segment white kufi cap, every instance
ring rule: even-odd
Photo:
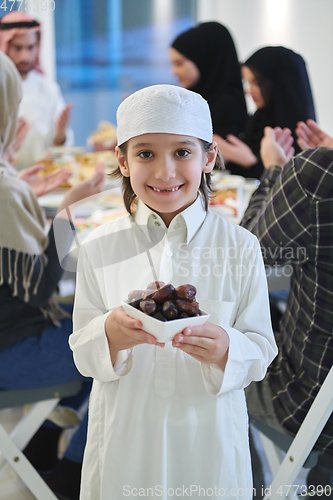
[[[169,85],[156,85],[144,88],[134,93],[124,100],[120,105],[117,112],[117,144],[120,145],[134,137],[149,133],[166,133],[190,136],[198,138],[211,143],[213,131],[210,110],[208,104],[199,94],[177,86]]]

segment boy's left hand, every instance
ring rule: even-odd
[[[221,327],[212,323],[206,322],[204,325],[186,328],[180,333],[175,336],[172,342],[173,347],[179,348],[184,352],[190,355],[201,363],[216,364],[224,371],[228,357],[229,341],[229,337],[226,331]]]

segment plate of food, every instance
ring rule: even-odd
[[[240,221],[243,211],[243,187],[247,181],[244,177],[236,175],[223,175],[214,185],[215,192],[212,195],[210,202],[210,209],[218,213],[230,221],[238,223]]]
[[[115,125],[107,121],[101,121],[98,125],[97,131],[92,132],[88,138],[88,146],[92,147],[96,151],[105,151],[110,150],[114,151],[117,142],[116,129]]]
[[[114,151],[104,151],[87,153],[69,154],[68,151],[61,153],[61,149],[58,154],[51,153],[54,149],[53,147],[45,156],[37,162],[44,165],[44,168],[38,172],[37,176],[42,177],[51,173],[60,168],[65,168],[70,171],[71,175],[67,180],[59,189],[67,189],[81,181],[90,178],[93,174],[98,163],[102,160],[105,164],[106,175],[116,168],[118,164]]]

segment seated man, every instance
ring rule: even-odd
[[[286,163],[293,152],[291,131],[266,127],[261,147],[261,154],[265,170],[259,187],[252,198],[240,224],[258,236],[265,261],[269,265],[291,263],[293,272],[285,313],[282,317],[276,339],[280,352],[272,362],[263,381],[251,384],[246,391],[249,412],[285,433],[295,436],[332,365],[333,359],[333,310],[332,306],[333,286],[333,149],[321,147],[304,151]],[[333,417],[331,416],[316,444],[317,448],[324,451],[315,467],[309,472],[307,480],[308,486],[333,485]],[[254,468],[254,481],[258,473]],[[333,498],[333,492],[328,498]]]
[[[0,50],[7,54],[15,64],[21,76],[23,96],[19,110],[19,114],[29,126],[27,134],[16,156],[16,165],[19,170],[32,165],[44,155],[46,149],[52,146],[69,145],[73,144],[73,132],[66,129],[69,121],[72,104],[65,105],[59,85],[45,76],[42,72],[39,65],[39,59],[41,28],[39,23],[23,12],[14,11],[4,16],[0,23]]]

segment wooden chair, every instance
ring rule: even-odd
[[[318,456],[321,452],[313,448],[325,425],[332,413],[333,409],[333,366],[332,366],[323,384],[311,406],[302,424],[294,438],[281,433],[263,422],[258,420],[250,415],[250,423],[259,430],[266,456],[273,475],[273,480],[270,486],[266,491],[268,492],[264,500],[280,500],[287,497],[288,499],[297,498],[297,493],[293,487],[294,482],[302,467],[311,468],[317,463]],[[285,455],[281,450],[286,451]]]
[[[7,433],[0,423],[0,460],[4,459],[0,465],[0,475],[3,471],[8,463],[11,466],[33,494],[37,500],[55,500],[57,498],[44,481],[22,452],[24,448],[59,402],[59,400],[65,397],[73,396],[81,390],[83,382],[79,379],[70,382],[52,386],[34,389],[12,390],[0,390],[0,409],[5,409],[32,404],[28,412],[20,420],[11,433]]]

